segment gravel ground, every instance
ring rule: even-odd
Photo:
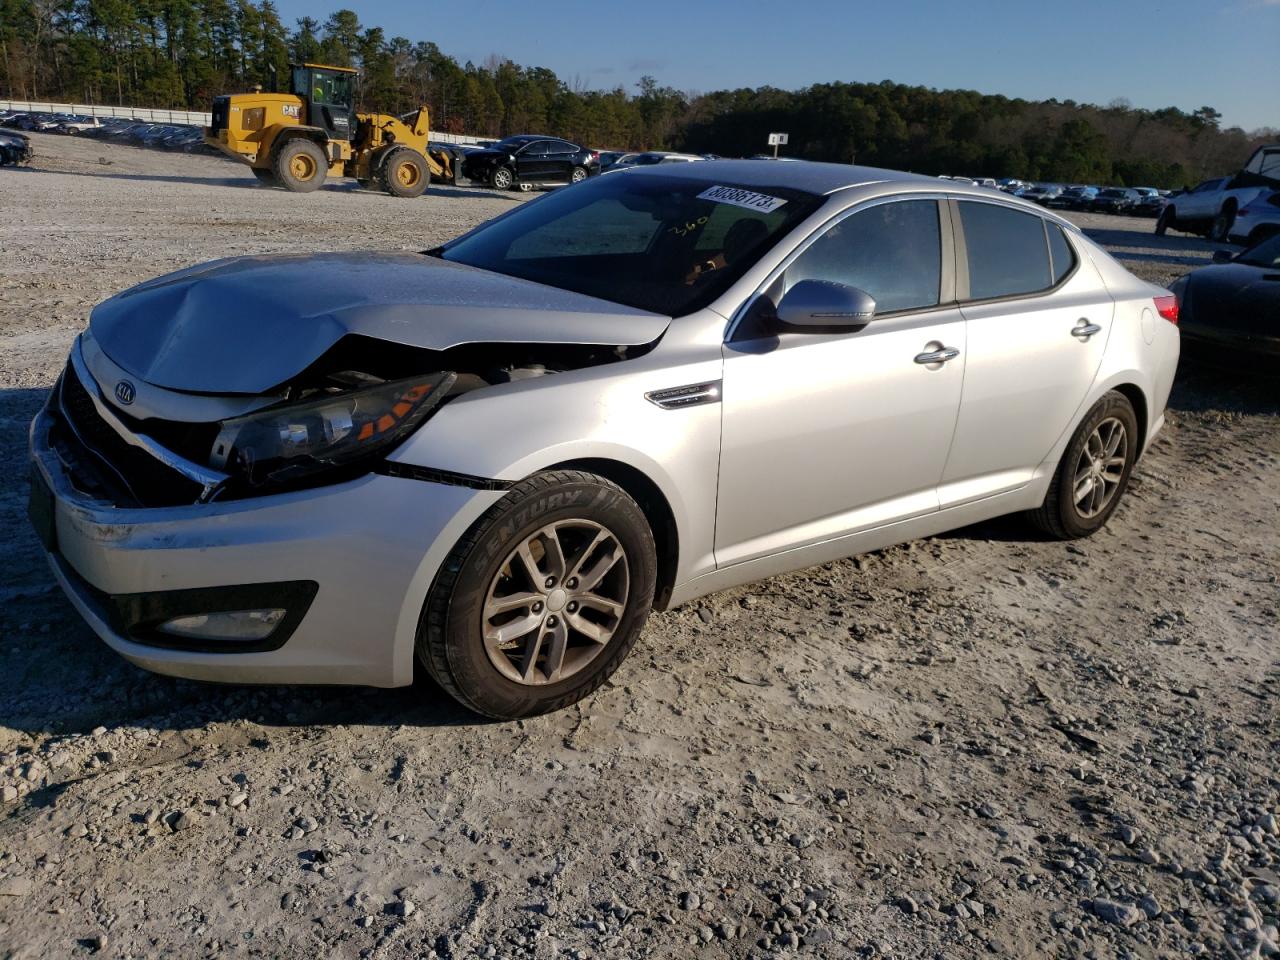
[[[430,958],[833,957],[1274,957],[1280,896],[1280,656],[1277,647],[1280,403],[1276,386],[1183,366],[1165,432],[1138,468],[1128,496],[1107,529],[1086,542],[1041,542],[1013,518],[736,589],[653,618],[633,655],[611,682],[581,707],[521,723],[481,723],[424,681],[401,691],[221,687],[154,677],[127,666],[94,638],[54,587],[25,521],[25,429],[95,301],[147,277],[203,259],[245,253],[367,247],[421,250],[519,201],[485,191],[440,189],[413,203],[334,186],[307,198],[259,188],[243,168],[214,158],[165,155],[81,140],[36,136],[32,168],[0,171],[0,758],[0,958],[209,956]],[[1209,259],[1211,246],[1185,237],[1153,238],[1150,221],[1085,216],[1082,222],[1138,273],[1161,282]]]

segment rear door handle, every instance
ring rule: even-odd
[[[926,365],[945,363],[958,357],[960,353],[959,349],[952,347],[941,347],[934,350],[923,352],[914,357],[914,363]]]
[[[1087,318],[1081,318],[1075,327],[1071,331],[1072,335],[1083,342],[1085,342],[1094,335],[1101,332],[1102,326],[1089,322]]]

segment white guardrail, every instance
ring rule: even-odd
[[[105,118],[126,118],[146,122],[178,125],[207,126],[212,123],[211,114],[206,112],[169,110],[165,109],[67,103],[35,102],[15,100],[0,100],[0,111],[67,114]],[[433,141],[463,145],[474,145],[493,140],[443,132],[431,131],[428,136]]]

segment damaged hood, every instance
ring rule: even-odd
[[[582,295],[413,253],[337,253],[248,257],[211,262],[149,281],[103,302],[92,313],[90,327],[95,340],[110,359],[137,378],[160,387],[189,392],[254,394],[266,392],[302,372],[344,336],[357,335],[434,351],[475,343],[535,343],[636,346],[653,342],[667,329],[669,318]]]

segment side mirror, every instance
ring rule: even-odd
[[[1234,258],[1234,252],[1227,250],[1218,249],[1213,252],[1212,261],[1215,264],[1230,263]]]
[[[802,280],[793,285],[783,296],[776,309],[778,319],[789,326],[812,327],[848,327],[864,325],[874,317],[876,304],[872,296],[859,288],[822,280]]]

